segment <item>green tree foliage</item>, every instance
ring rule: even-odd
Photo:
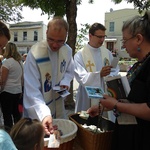
[[[27,6],[31,8],[32,9],[41,8],[42,12],[42,15],[47,14],[48,14],[48,16],[52,15],[59,16],[64,16],[66,13],[66,2],[68,1],[64,0],[18,0],[19,5],[20,4],[23,4],[23,6]]]
[[[0,3],[0,20],[5,21],[3,22],[7,22],[14,21],[14,22],[19,21],[23,18],[21,14],[22,7],[21,5],[19,6],[17,5],[16,0],[1,0]]]
[[[127,3],[133,3],[135,8],[136,8],[140,11],[138,12],[141,13],[145,10],[148,10],[150,6],[150,0],[124,0],[127,1]],[[122,2],[123,0],[111,0],[116,4],[118,4]]]
[[[78,30],[77,38],[76,43],[76,51],[74,52],[76,52],[81,49],[82,49],[84,45],[83,45],[85,41],[88,41],[88,36],[87,38],[88,34],[88,33],[90,25],[87,23],[85,24],[81,24],[82,28],[81,26],[81,29]]]

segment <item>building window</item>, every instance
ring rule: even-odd
[[[108,49],[112,52],[113,52],[114,46],[114,42],[107,42],[107,49]]]
[[[38,32],[36,31],[34,31],[34,41],[38,41]]]
[[[23,41],[26,41],[27,39],[27,32],[23,32]]]
[[[18,41],[18,32],[14,32],[14,41]]]
[[[114,32],[114,22],[110,22],[109,29],[110,32]]]

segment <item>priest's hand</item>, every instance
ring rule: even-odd
[[[52,121],[52,117],[51,116],[47,116],[42,120],[42,124],[44,128],[46,134],[49,135],[54,132]]]
[[[61,88],[68,90],[70,88],[66,85],[60,85]]]
[[[100,74],[101,75],[99,76],[104,77],[110,74],[112,66],[105,66],[101,69]]]

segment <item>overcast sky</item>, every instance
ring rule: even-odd
[[[83,24],[87,23],[92,24],[95,22],[99,22],[103,24],[104,24],[104,20],[105,14],[106,12],[110,12],[111,7],[114,10],[122,9],[127,8],[134,8],[133,5],[134,4],[128,3],[125,1],[124,1],[121,3],[116,5],[110,0],[94,0],[94,4],[90,4],[89,5],[88,0],[83,0],[82,5],[79,5],[78,8],[77,13],[77,17],[76,22],[77,20],[77,24],[79,27],[81,23]],[[47,15],[41,16],[41,10],[32,10],[29,8],[24,8],[22,14],[24,18],[22,21],[44,21],[45,24],[49,23],[48,22],[48,17]]]

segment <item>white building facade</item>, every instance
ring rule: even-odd
[[[136,15],[139,15],[139,13],[137,9],[124,9],[113,11],[111,8],[110,12],[106,12],[105,15],[105,26],[107,30],[106,31],[107,38],[105,40],[105,45],[107,48],[113,52],[117,52],[120,58],[121,57],[129,57],[129,56],[126,51],[122,48],[122,41],[121,43],[122,35],[122,28],[124,21],[125,21],[130,18]]]
[[[39,41],[44,40],[42,39],[46,39],[46,34],[47,26],[42,22],[44,21],[32,22],[24,21],[26,22],[22,22],[14,24],[10,24],[9,27],[11,35],[11,39],[10,41],[15,43],[17,45],[18,49],[18,50],[21,54],[28,53],[29,49],[30,51],[31,46],[38,42]]]

